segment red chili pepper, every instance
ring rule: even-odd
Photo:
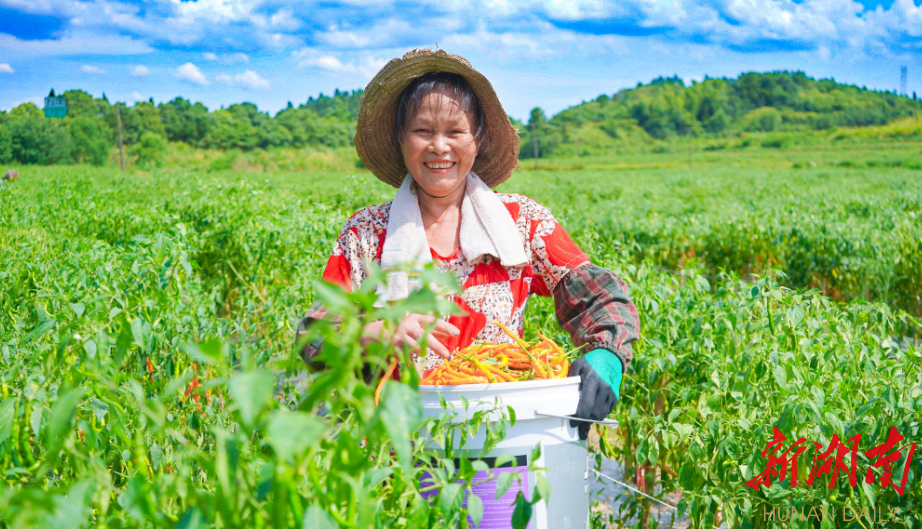
[[[200,386],[199,381],[197,377],[194,377],[190,383],[188,388],[184,395],[186,397]],[[196,402],[198,402],[197,392],[192,395]]]
[[[154,372],[154,368],[150,361],[149,357],[145,357],[146,365],[149,373],[153,373]]]

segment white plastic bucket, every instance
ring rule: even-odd
[[[589,507],[588,452],[586,441],[579,441],[577,429],[570,427],[569,420],[545,415],[569,416],[575,413],[579,399],[579,376],[559,379],[450,386],[419,386],[424,417],[437,416],[444,412],[440,397],[453,406],[456,414],[463,418],[470,418],[479,410],[494,410],[497,406],[512,407],[517,420],[503,440],[488,453],[479,453],[485,440],[485,432],[479,431],[467,444],[472,456],[486,459],[508,454],[518,461],[512,469],[496,469],[496,472],[515,471],[522,473],[526,497],[530,498],[536,477],[526,470],[532,450],[537,445],[541,445],[541,455],[534,465],[546,469],[544,475],[551,484],[550,502],[540,501],[535,506],[529,529],[582,529],[588,526]],[[514,487],[497,502],[494,497],[495,487],[494,483],[474,491],[484,502],[484,518],[480,529],[505,529],[511,527],[510,520],[512,509],[508,501],[514,500],[517,491]],[[467,399],[468,407],[466,412],[460,397]]]

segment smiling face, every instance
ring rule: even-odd
[[[474,135],[472,119],[468,112],[463,111],[458,101],[446,93],[431,92],[423,98],[416,116],[406,122],[405,132],[399,140],[401,150],[406,167],[418,186],[429,195],[436,197],[446,196],[461,188],[465,178],[473,165],[478,150]]]

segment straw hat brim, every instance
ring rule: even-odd
[[[502,107],[490,82],[465,59],[442,50],[416,49],[388,62],[369,83],[363,94],[357,118],[357,128],[354,140],[357,152],[364,166],[380,179],[396,188],[400,186],[408,171],[404,163],[402,154],[394,141],[396,110],[401,94],[414,79],[428,72],[448,72],[460,75],[468,82],[480,104],[489,138],[488,145],[478,153],[472,169],[491,189],[507,179],[518,165],[519,137]]]

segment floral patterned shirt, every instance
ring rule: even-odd
[[[467,261],[460,249],[447,256],[442,256],[431,250],[434,264],[440,269],[454,273],[463,291],[453,299],[465,314],[452,316],[447,320],[461,331],[460,336],[442,342],[450,350],[466,347],[476,340],[506,343],[513,341],[493,322],[498,321],[522,335],[526,304],[531,293],[550,297],[559,284],[571,271],[589,264],[589,260],[545,207],[524,195],[497,193],[518,228],[529,263],[521,266],[503,266],[497,258],[487,254],[472,262]],[[354,214],[346,223],[336,242],[323,274],[323,279],[349,290],[357,287],[367,277],[366,262],[380,263],[391,202],[367,207]],[[633,331],[626,333],[616,328],[612,334],[621,336],[618,348],[626,347],[626,355],[614,350],[626,365],[630,360],[630,344],[636,337],[637,325],[633,325]],[[636,310],[624,294],[624,299],[630,307],[614,309],[619,321],[636,320]],[[419,360],[421,369],[432,368],[442,360],[432,352]],[[305,317],[305,322],[328,316],[322,306],[317,303]],[[627,290],[622,281],[606,283],[606,288]],[[319,351],[319,344],[313,344],[304,353],[311,358]],[[582,305],[578,300],[556,304],[571,306]],[[568,329],[572,335],[579,329]],[[558,309],[558,320],[563,317]],[[628,318],[621,317],[623,311]]]

